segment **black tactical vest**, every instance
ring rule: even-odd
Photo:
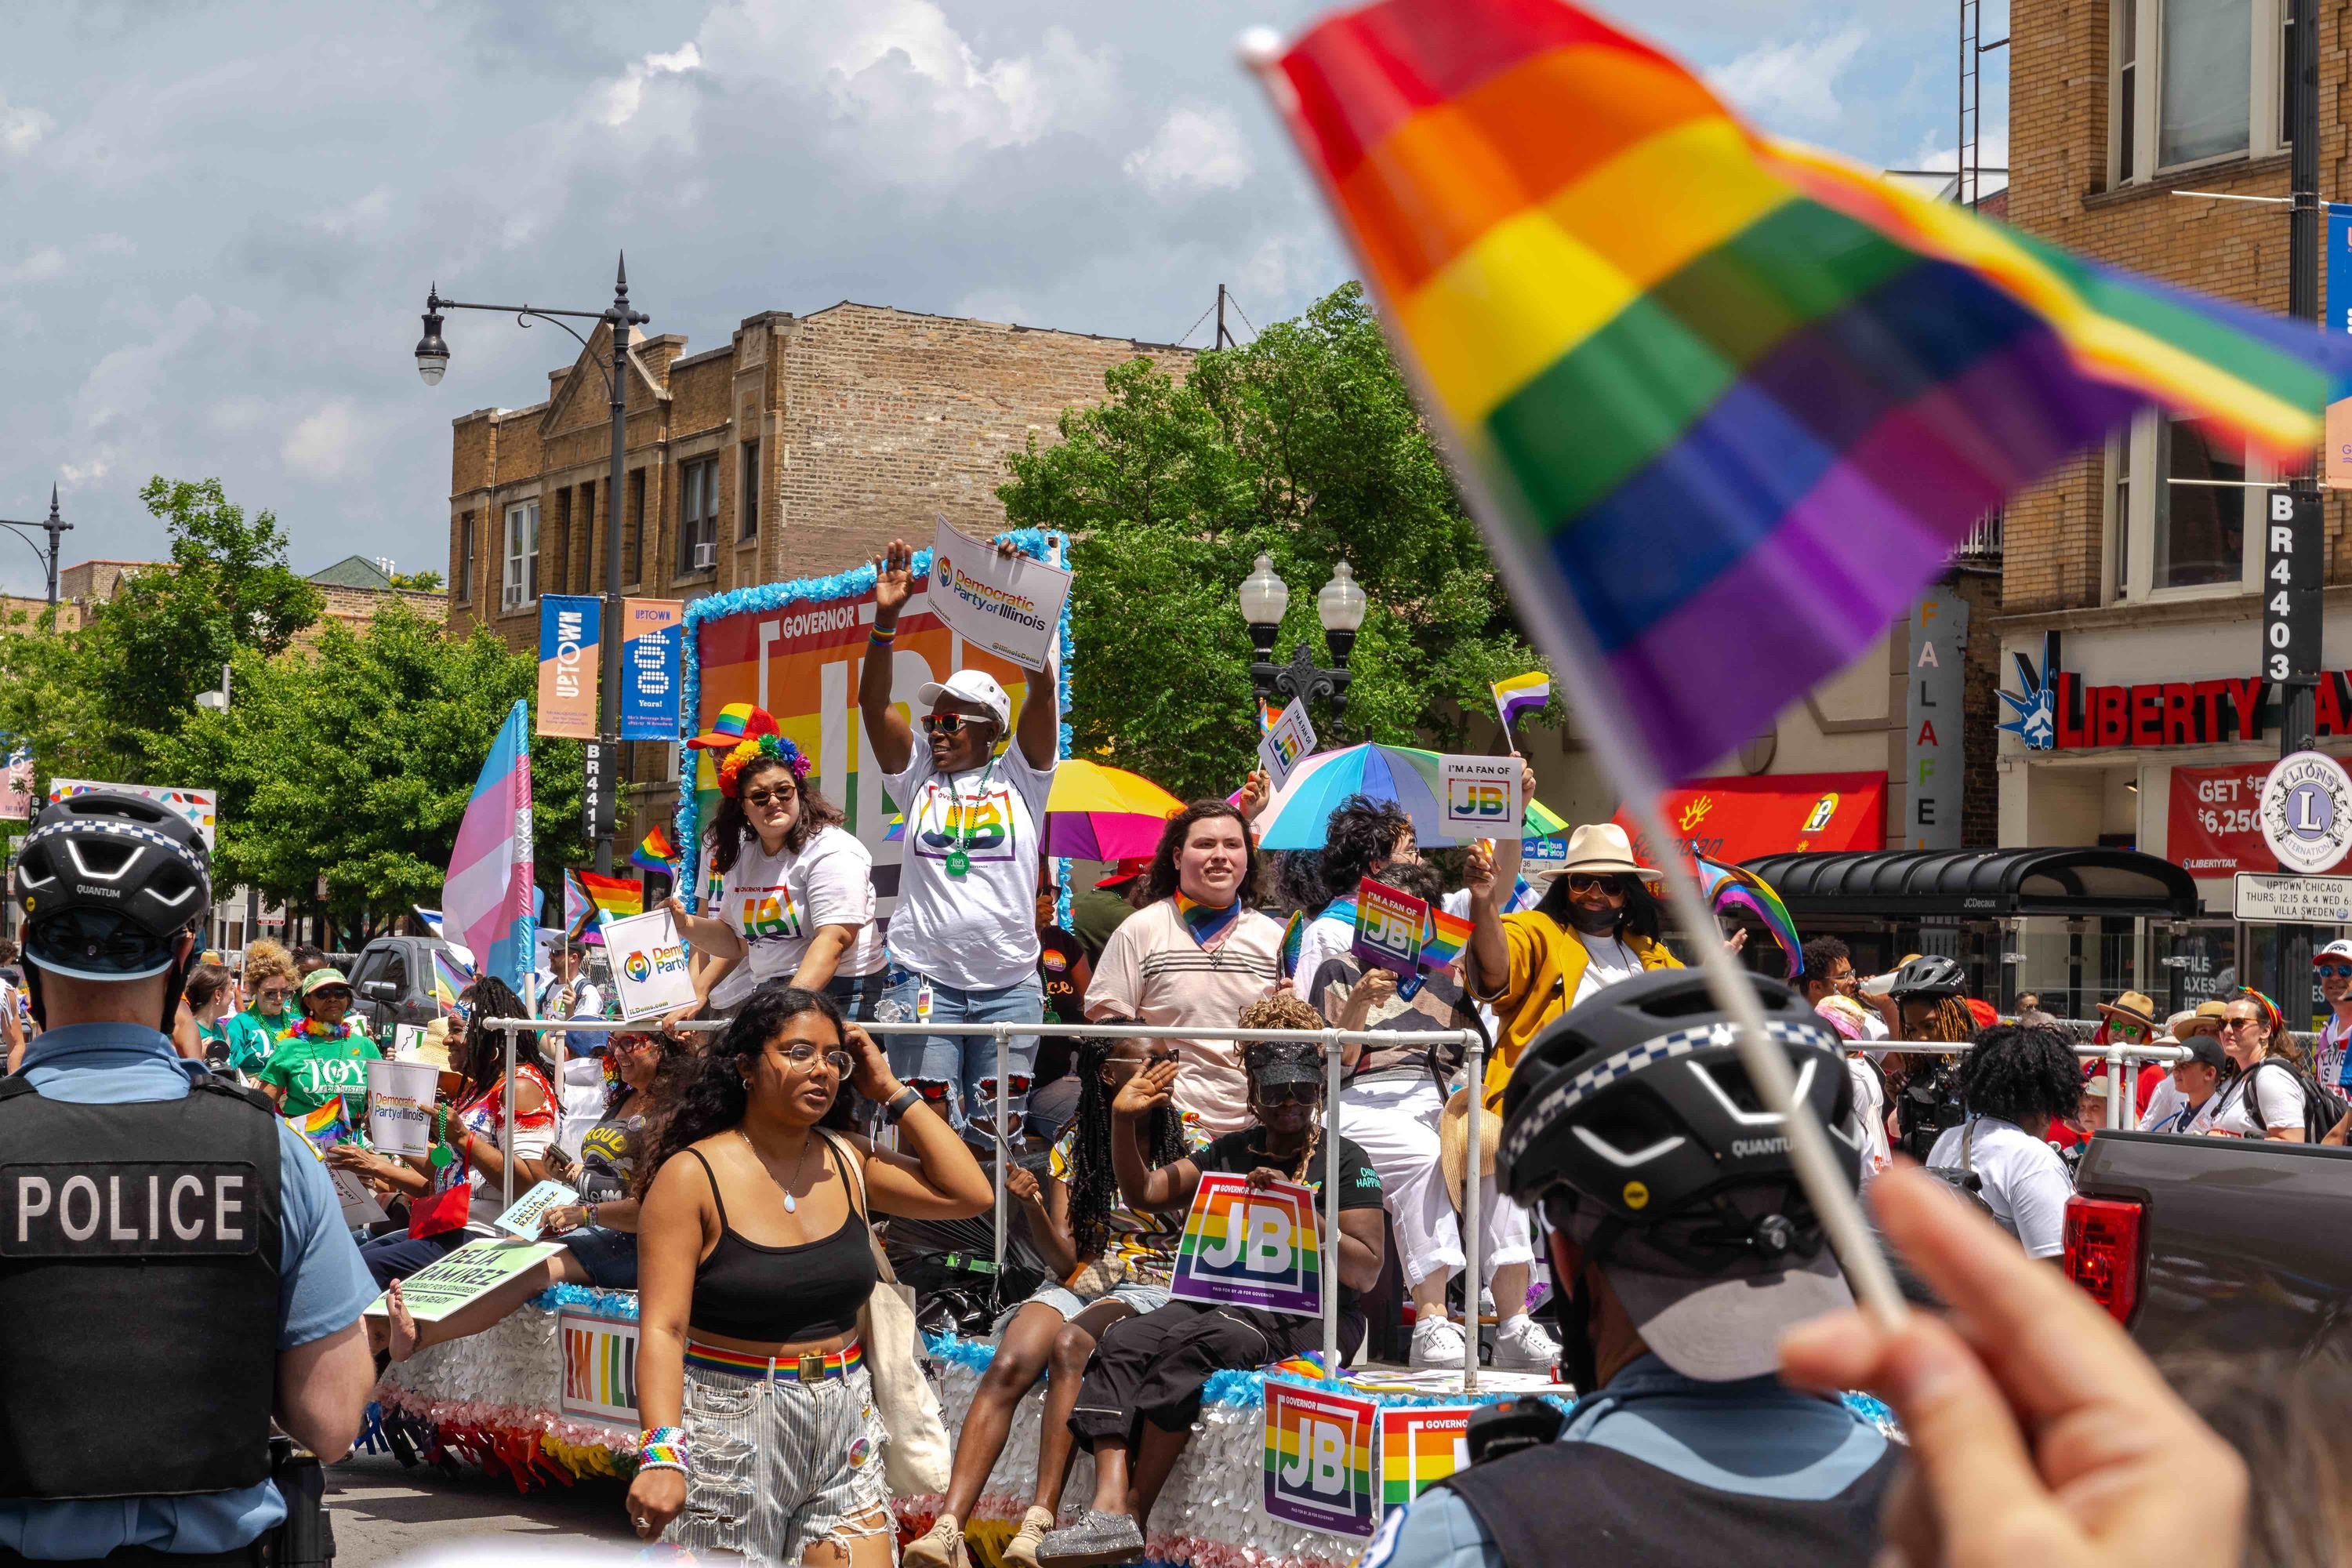
[[[275,1372],[281,1241],[278,1121],[264,1096],[213,1079],[179,1100],[85,1105],[42,1098],[24,1078],[0,1079],[0,1498],[54,1500],[189,1495],[251,1486],[267,1479]]]
[[[1471,1468],[1438,1483],[1465,1499],[1496,1543],[1507,1568],[1687,1568],[1693,1564],[1738,1564],[1740,1568],[1868,1568],[1880,1543],[1879,1506],[1901,1453],[1895,1445],[1838,1495],[1822,1500],[1777,1499],[1730,1492],[1695,1483],[1599,1443],[1549,1443]]]

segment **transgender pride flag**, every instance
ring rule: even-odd
[[[459,829],[445,884],[443,911],[448,933],[477,955],[478,973],[502,980],[527,999],[535,953],[534,855],[527,703],[516,700],[489,752]]]

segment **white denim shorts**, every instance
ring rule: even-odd
[[[1166,1286],[1123,1281],[1106,1293],[1088,1298],[1058,1282],[1050,1281],[1035,1290],[1031,1297],[1003,1313],[993,1325],[1000,1335],[1020,1310],[1032,1302],[1052,1306],[1068,1322],[1087,1308],[1102,1300],[1116,1300],[1127,1304],[1134,1315],[1140,1316],[1167,1304],[1171,1298]]]
[[[662,1538],[696,1554],[726,1553],[765,1564],[798,1565],[808,1545],[830,1538],[846,1549],[852,1540],[881,1534],[896,1541],[881,1455],[887,1434],[874,1404],[870,1374],[861,1364],[841,1378],[804,1384],[713,1370],[688,1363],[685,1369],[683,1424],[692,1464],[684,1507]]]

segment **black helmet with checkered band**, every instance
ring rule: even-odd
[[[1515,1067],[1506,1095],[1496,1173],[1503,1189],[1520,1204],[1541,1204],[1561,1237],[1602,1270],[1649,1347],[1686,1375],[1715,1381],[1769,1372],[1778,1329],[1852,1300],[1793,1167],[1783,1118],[1763,1107],[1738,1054],[1734,1026],[1696,969],[1654,970],[1605,988],[1537,1037]],[[1770,1038],[1789,1057],[1796,1090],[1840,1149],[1859,1156],[1847,1122],[1853,1091],[1834,1032],[1785,984],[1750,975]],[[1839,1161],[1850,1179],[1858,1179],[1858,1157]]]
[[[181,814],[147,798],[124,793],[92,791],[61,799],[39,812],[19,850],[13,888],[25,917],[24,955],[34,968],[88,981],[121,982],[147,978],[173,967],[177,937],[210,915],[211,895],[208,855],[196,828]]]

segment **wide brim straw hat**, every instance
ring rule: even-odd
[[[1470,1089],[1466,1087],[1453,1093],[1442,1110],[1439,1128],[1441,1169],[1456,1209],[1463,1205],[1468,1152],[1468,1107]],[[1494,1175],[1496,1150],[1503,1133],[1503,1121],[1498,1111],[1482,1103],[1479,1175],[1483,1178]]]
[[[1653,881],[1663,880],[1664,871],[1642,865],[1633,855],[1632,844],[1624,829],[1612,822],[1581,825],[1570,835],[1564,859],[1530,874],[1535,880],[1546,883],[1567,873],[1629,875]]]

